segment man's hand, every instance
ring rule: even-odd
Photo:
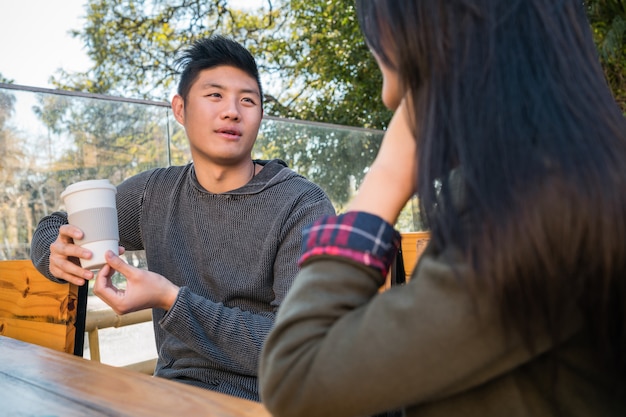
[[[74,239],[80,239],[84,236],[82,230],[72,225],[62,225],[59,230],[59,234],[56,240],[50,245],[49,269],[50,273],[55,277],[82,287],[86,280],[91,280],[94,276],[94,272],[82,268],[78,258],[91,259],[92,252],[79,246],[74,243]]]
[[[111,251],[107,251],[105,258],[107,262],[99,272],[96,278],[93,290],[95,294],[108,304],[117,314],[124,314],[148,308],[160,308],[168,311],[174,303],[178,295],[179,288],[163,276],[153,272],[133,267],[125,262]],[[111,278],[115,271],[123,275],[127,281],[126,290],[119,289],[113,285]]]
[[[73,239],[80,239],[84,236],[82,230],[74,226],[68,224],[60,227],[58,238],[50,245],[49,269],[50,273],[55,277],[76,285],[81,286],[88,280],[94,279],[94,273],[87,269],[81,268],[79,258],[90,259],[94,255],[91,251],[75,244]],[[123,254],[126,250],[120,246],[119,253]]]

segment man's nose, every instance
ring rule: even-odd
[[[235,120],[239,120],[240,118],[240,112],[238,103],[234,100],[233,101],[229,100],[226,100],[224,106],[225,106],[223,110],[223,118],[228,119]]]

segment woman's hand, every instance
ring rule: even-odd
[[[348,207],[348,211],[362,211],[377,215],[393,225],[402,209],[415,192],[417,184],[417,147],[411,126],[409,113],[412,109],[405,98],[396,110],[385,134],[378,154],[355,197]]]

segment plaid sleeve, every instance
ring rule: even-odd
[[[400,234],[388,223],[378,216],[363,212],[349,212],[336,216],[324,216],[303,231],[302,254],[299,263],[300,267],[318,255],[329,255],[347,258],[373,268],[385,277],[394,259],[400,244]]]

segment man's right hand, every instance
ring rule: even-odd
[[[72,225],[62,225],[59,230],[59,234],[56,240],[50,245],[49,270],[54,277],[61,279],[79,286],[83,285],[85,281],[94,278],[94,274],[91,270],[83,269],[80,265],[79,258],[90,259],[92,256],[92,252],[79,246],[74,243],[74,239],[80,239],[84,236],[82,230]]]

